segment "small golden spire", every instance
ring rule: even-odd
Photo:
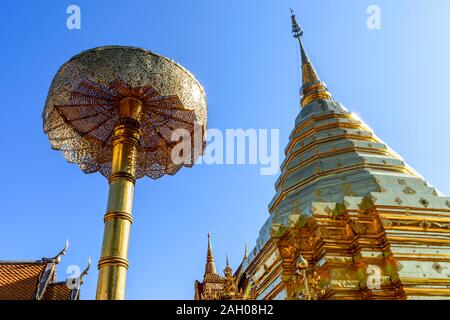
[[[225,278],[227,278],[232,279],[233,277],[233,269],[231,269],[230,264],[230,262],[228,260],[228,253],[226,256],[226,265],[224,270],[223,271],[224,275],[225,273]]]
[[[226,256],[226,266],[224,270],[224,272],[225,276],[230,275],[232,275],[232,270],[229,264],[229,262],[228,253]]]
[[[205,269],[205,275],[208,274],[217,274],[213,255],[212,251],[211,238],[210,234],[208,232],[208,242],[207,255],[207,259]]]
[[[317,100],[332,100],[332,95],[328,91],[327,87],[323,81],[321,81],[308,56],[304,47],[301,39],[303,35],[303,31],[299,25],[297,21],[296,17],[292,9],[291,10],[292,31],[294,38],[298,39],[300,47],[302,66],[302,77],[301,100],[301,106],[304,107],[310,103]]]
[[[248,242],[246,242],[245,246],[245,250],[243,259],[246,260],[248,257]]]

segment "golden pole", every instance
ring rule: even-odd
[[[126,274],[128,267],[128,247],[130,228],[132,221],[132,206],[135,182],[136,160],[137,150],[141,137],[139,126],[142,102],[134,98],[126,98],[121,101],[119,113],[121,117],[114,129],[113,136],[113,153],[111,171],[109,179],[109,191],[107,211],[104,217],[104,233],[101,257],[98,264],[99,272],[97,287],[96,300],[123,300],[125,296]]]

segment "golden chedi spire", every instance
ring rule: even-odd
[[[223,290],[222,299],[227,300],[240,299],[243,297],[242,296],[238,290],[238,287],[235,279],[233,275],[233,271],[229,263],[228,255],[226,255],[226,266],[224,270],[224,276],[225,274],[224,282],[224,286]]]
[[[298,39],[301,53],[302,71],[301,103],[301,106],[304,107],[310,103],[317,100],[332,100],[332,95],[328,91],[327,87],[323,81],[321,81],[308,56],[304,48],[302,41],[303,32],[296,19],[296,16],[291,8],[292,31],[294,38]]]
[[[207,256],[204,275],[203,282],[195,281],[195,300],[216,300],[221,299],[224,292],[225,278],[217,273],[213,254],[212,249],[211,241],[211,237],[208,232],[208,241]]]
[[[216,268],[213,255],[211,241],[211,237],[209,233],[208,234],[208,242],[207,255],[207,259],[205,269],[205,277],[209,274],[217,274]]]
[[[224,270],[224,274],[226,278],[231,277],[229,276],[233,277],[232,269],[231,268],[229,264],[228,254],[227,256],[226,254],[226,266]]]

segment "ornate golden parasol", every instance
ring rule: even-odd
[[[207,107],[205,93],[193,75],[172,60],[139,48],[116,46],[106,46],[85,51],[74,57],[61,67],[52,82],[43,113],[44,130],[48,135],[52,148],[61,151],[68,162],[75,163],[86,173],[99,172],[108,178],[110,186],[101,259],[99,263],[99,279],[97,289],[97,299],[124,299],[129,232],[132,219],[132,203],[135,180],[146,175],[155,179],[165,174],[174,175],[183,165],[190,167],[203,152],[206,132]],[[188,162],[173,161],[172,153],[179,140],[173,141],[171,133],[180,128],[191,135],[191,148]]]

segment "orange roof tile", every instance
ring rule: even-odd
[[[72,290],[67,286],[65,282],[59,282],[57,283],[49,284],[46,289],[43,298],[43,300],[70,300],[70,295]]]
[[[47,262],[9,262],[7,263],[0,263],[0,300],[34,300],[40,276],[47,266]]]

